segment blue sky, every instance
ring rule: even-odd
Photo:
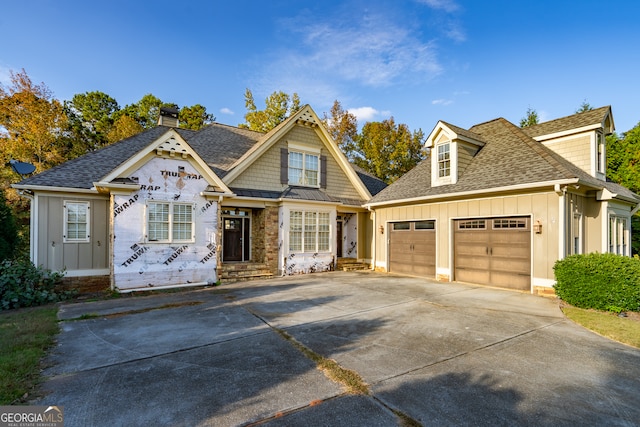
[[[7,85],[9,72],[24,68],[34,82],[44,82],[59,100],[71,99],[74,94],[95,91],[106,92],[124,107],[148,93],[181,106],[202,103],[221,123],[236,125],[245,121],[244,90],[250,87],[260,109],[266,96],[274,91],[297,92],[303,103],[309,103],[321,117],[336,100],[359,117],[359,123],[390,118],[429,133],[440,119],[465,128],[501,116],[517,124],[531,106],[543,121],[572,114],[585,100],[594,107],[612,105],[617,133],[628,131],[640,121],[640,2],[633,0],[620,1],[564,0],[428,0],[264,1],[114,0],[105,2],[25,0],[6,2],[0,9],[0,81]]]

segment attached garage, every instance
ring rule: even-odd
[[[483,284],[519,290],[530,290],[531,282],[531,222],[530,217],[512,217],[508,218],[490,218],[454,220],[454,279],[458,281]]]
[[[435,220],[426,220],[424,221],[407,221],[391,223],[389,227],[389,272],[428,277],[435,277],[436,269],[436,259]]]

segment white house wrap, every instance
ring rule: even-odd
[[[213,283],[217,281],[216,271],[217,231],[217,203],[206,199],[199,194],[207,188],[208,183],[187,161],[161,158],[153,158],[129,177],[140,185],[140,190],[128,195],[115,195],[113,208],[114,228],[113,263],[115,287],[120,290],[170,286],[182,284]],[[170,233],[172,221],[173,206],[178,205],[189,211],[186,221],[191,223],[191,235],[177,239],[172,235],[160,241],[150,239],[148,227],[149,204],[158,202],[169,208],[167,222]]]

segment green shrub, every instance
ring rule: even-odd
[[[555,290],[558,297],[570,304],[580,308],[591,308],[600,310],[617,312],[626,311],[640,311],[640,259],[611,254],[592,253],[584,255],[572,255],[556,262],[554,266],[556,281]]]
[[[66,291],[58,292],[55,287],[59,285],[64,274],[59,272],[51,272],[35,266],[29,261],[13,261],[5,260],[0,263],[0,310],[23,307],[29,307],[62,300],[72,296],[76,293],[72,291]]]

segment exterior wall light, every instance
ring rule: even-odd
[[[380,225],[379,228],[380,234],[384,234],[384,225]]]
[[[541,234],[542,232],[542,224],[540,220],[536,220],[534,224],[533,225],[533,230],[535,234]]]

